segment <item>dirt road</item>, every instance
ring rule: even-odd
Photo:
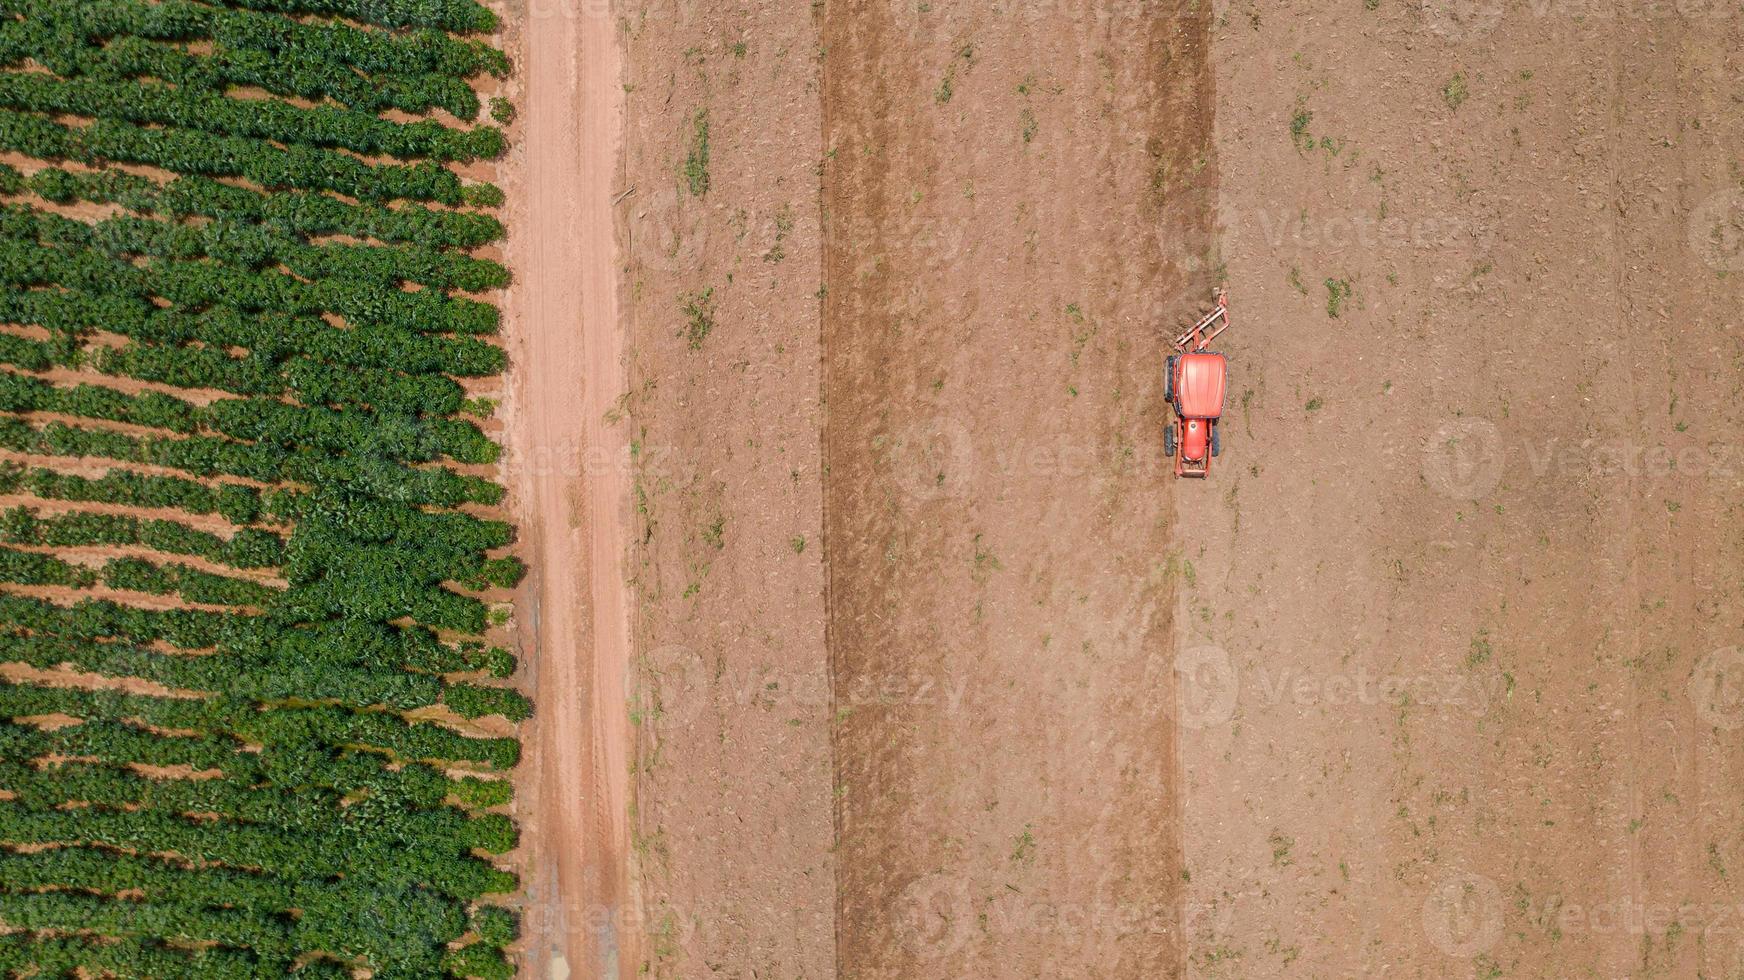
[[[520,645],[538,710],[529,730],[519,793],[527,843],[523,865],[527,888],[523,965],[530,975],[555,978],[633,976],[640,933],[629,883],[627,720],[628,618],[623,562],[628,495],[628,452],[622,430],[607,421],[625,388],[622,325],[617,308],[617,272],[611,204],[619,171],[622,91],[614,26],[603,6],[540,0],[508,13],[523,86],[516,158],[505,166],[510,203],[506,252],[518,278],[507,308],[513,368],[506,405],[511,443],[504,465],[533,572],[518,594]]]

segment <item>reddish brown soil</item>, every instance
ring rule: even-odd
[[[951,7],[920,14],[861,3],[830,10],[826,206],[832,220],[825,319],[831,643],[838,692],[895,692],[888,700],[843,701],[838,732],[839,971],[845,976],[1166,976],[1180,955],[1174,911],[1180,886],[1170,669],[1172,586],[1167,573],[1171,490],[1156,467],[1157,379],[1167,331],[1207,296],[1210,108],[1202,7],[1186,4],[1114,12],[1072,4],[1002,13]]]
[[[805,5],[686,6],[626,13],[627,73],[625,240],[631,382],[624,405],[635,446],[632,582],[635,600],[635,851],[648,972],[657,977],[819,977],[832,975],[836,861],[833,848],[830,673],[826,649],[819,320],[822,252],[818,168],[822,153],[818,22]],[[698,118],[708,124],[708,187],[694,186],[683,172],[687,158],[699,156]],[[712,329],[696,339],[684,305],[712,307]]]
[[[672,977],[1744,976],[1738,868],[1744,867],[1744,654],[1738,654],[1744,550],[1733,503],[1743,472],[1736,321],[1744,263],[1743,119],[1734,106],[1744,23],[1720,6],[1456,3],[888,5],[839,1],[806,7],[629,3],[613,10],[624,67],[623,174],[511,217],[520,224],[511,452],[580,452],[590,477],[516,485],[539,579],[519,601],[541,707],[520,797],[535,913],[582,893],[602,931],[531,916],[527,970]],[[1222,454],[1209,482],[1178,484],[1160,457],[1165,342],[1222,281],[1232,289],[1231,384]],[[570,244],[615,223],[628,371],[597,428],[600,365],[580,347],[595,324],[518,305],[575,291]],[[586,515],[628,481],[629,689],[591,619],[611,556]],[[606,96],[573,80],[541,110],[539,65],[523,63],[523,186],[552,194],[532,155],[574,141],[573,105]],[[631,781],[620,798],[597,781],[616,737]],[[571,399],[527,395],[538,378],[571,380]]]
[[[1408,4],[1230,6],[1217,24],[1219,213],[1238,324],[1227,340],[1235,376],[1224,469],[1208,486],[1181,488],[1179,539],[1195,569],[1180,606],[1183,649],[1218,648],[1201,658],[1195,723],[1183,738],[1191,973],[1210,976],[1739,976],[1740,948],[1740,660],[1712,653],[1739,643],[1741,547],[1735,524],[1739,432],[1738,237],[1695,251],[1715,223],[1704,202],[1739,203],[1738,18],[1709,10]],[[1353,296],[1329,317],[1327,279],[1350,282]],[[1716,698],[1701,682],[1729,661],[1732,687]]]
[[[641,933],[622,913],[628,902],[628,724],[625,709],[628,645],[623,563],[628,478],[625,469],[588,466],[588,459],[623,457],[623,433],[606,419],[624,387],[613,228],[609,202],[617,178],[620,90],[614,27],[601,8],[531,0],[506,11],[503,45],[521,66],[516,84],[505,93],[523,109],[516,133],[517,154],[500,168],[509,203],[504,253],[519,281],[504,303],[513,363],[505,401],[508,444],[501,468],[532,572],[521,587],[515,637],[539,712],[522,735],[530,748],[518,773],[517,812],[526,831],[519,860],[526,885],[522,962],[528,974],[555,978],[632,976]]]

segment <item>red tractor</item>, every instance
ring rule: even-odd
[[[1210,343],[1229,326],[1226,290],[1219,290],[1215,308],[1173,341],[1177,353],[1166,358],[1165,397],[1171,404],[1175,417],[1164,431],[1164,452],[1175,459],[1175,470],[1178,477],[1207,477],[1211,458],[1221,454],[1220,421],[1226,386],[1227,363],[1224,355],[1207,350]]]

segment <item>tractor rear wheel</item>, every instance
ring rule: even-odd
[[[1211,454],[1214,458],[1220,455],[1220,425],[1213,423],[1211,430]]]
[[[1173,386],[1177,355],[1171,355],[1166,358],[1165,365],[1165,382],[1164,397],[1167,402],[1173,402],[1175,394]]]
[[[1175,425],[1171,422],[1165,429],[1163,440],[1165,455],[1172,458],[1176,455],[1176,440]]]

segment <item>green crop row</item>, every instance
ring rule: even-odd
[[[219,387],[222,380],[238,386],[223,389],[255,392],[246,383],[281,391],[289,379],[279,377],[278,364],[298,355],[336,366],[418,375],[440,372],[462,377],[489,375],[501,369],[504,358],[501,349],[476,339],[426,336],[403,329],[372,326],[337,328],[316,317],[269,314],[249,316],[229,306],[216,303],[197,313],[159,308],[143,297],[104,292],[40,291],[0,294],[0,316],[7,322],[44,327],[59,336],[76,336],[99,329],[132,338],[142,344],[175,345],[170,352],[179,357],[203,350],[214,356],[207,360],[192,358],[199,372],[181,387]],[[46,357],[72,357],[76,349],[51,345],[37,347]],[[248,351],[241,358],[225,352],[234,346]],[[141,354],[139,363],[150,364],[150,358]],[[200,383],[209,373],[212,384]],[[196,340],[202,347],[186,346]]]
[[[63,586],[82,589],[95,585],[99,578],[96,570],[64,561],[51,555],[0,547],[0,582],[36,586]]]
[[[0,512],[0,540],[6,543],[64,548],[95,545],[138,546],[171,553],[197,556],[238,568],[264,568],[278,566],[284,559],[284,539],[272,532],[251,528],[240,529],[229,539],[173,521],[158,519],[143,520],[132,516],[77,512],[39,518],[33,508],[19,506]]]
[[[138,507],[176,509],[198,514],[217,514],[233,524],[242,525],[255,522],[262,514],[261,492],[256,488],[235,484],[207,485],[183,478],[142,474],[120,469],[112,470],[95,479],[39,467],[27,469],[17,464],[0,463],[0,493],[26,493],[46,499],[116,504]]]
[[[223,947],[193,948],[167,945],[161,938],[126,938],[97,944],[83,936],[20,932],[0,935],[0,972],[10,976],[72,977],[98,974],[125,977],[175,977],[181,980],[250,980],[282,970],[285,964],[265,964],[248,953]],[[320,973],[305,968],[292,975],[303,980],[351,977],[350,972],[334,966],[330,972]]]
[[[339,244],[309,245],[304,237],[250,221],[223,216],[197,226],[123,215],[88,224],[25,204],[0,206],[0,237],[21,241],[35,241],[62,248],[93,250],[114,260],[141,257],[180,260],[210,259],[251,271],[281,266],[302,279],[358,280],[397,287],[409,282],[439,290],[484,291],[507,286],[508,273],[500,264],[425,247]]]
[[[255,703],[237,699],[196,699],[166,698],[102,691],[0,683],[0,718],[59,713],[90,719],[122,718],[163,729],[184,729],[203,733],[198,739],[219,735],[271,748],[316,745],[334,749],[363,745],[405,761],[475,762],[501,769],[512,767],[519,757],[519,743],[512,739],[469,737],[430,721],[409,722],[396,714],[355,710],[337,705],[311,705],[260,711]],[[104,756],[103,748],[83,736],[84,724],[47,731],[28,730],[29,736],[11,733],[13,741],[67,747],[70,743],[80,751],[47,750],[60,754]],[[166,744],[175,742],[177,737],[164,737]]]
[[[114,558],[97,568],[71,563],[49,554],[0,547],[0,582],[38,586],[61,586],[86,590],[100,582],[115,589],[163,595],[178,594],[189,602],[213,605],[261,606],[270,602],[281,590],[249,580],[218,575],[181,564],[160,565],[136,558]]]
[[[351,833],[313,841],[269,825],[248,825],[193,820],[182,815],[149,809],[117,812],[93,807],[36,811],[0,802],[0,837],[21,844],[96,844],[148,853],[173,852],[189,860],[234,867],[254,867],[277,877],[323,880],[339,877],[387,889],[421,886],[466,901],[490,892],[512,890],[517,883],[515,877],[468,853],[456,851],[450,842],[429,843],[416,838],[400,841],[385,835]]]
[[[273,595],[272,611],[279,616],[302,620],[347,616],[387,621],[405,617],[434,628],[479,634],[486,627],[484,603],[441,587],[444,580],[456,580],[478,588],[513,585],[523,570],[516,558],[485,559],[477,552],[444,546],[439,542],[366,543],[337,531],[329,521],[316,519],[301,524],[287,555],[284,539],[269,531],[244,527],[228,539],[169,520],[84,512],[38,517],[32,508],[21,506],[0,512],[0,542],[37,547],[139,546],[166,553],[192,555],[240,569],[283,566],[293,589]],[[195,583],[209,595],[220,594],[215,583]],[[135,588],[145,581],[134,576],[134,585],[116,587]]]
[[[386,4],[373,0],[239,0],[236,5],[250,9],[288,13],[332,15],[363,23],[393,28],[422,27],[457,33],[488,33],[497,27],[496,16],[475,0],[423,0]]]
[[[476,848],[497,855],[513,848],[517,840],[510,821],[500,813],[472,816],[446,805],[420,806],[375,786],[350,800],[338,789],[287,788],[252,785],[227,773],[200,779],[163,779],[109,763],[58,763],[47,767],[29,764],[30,756],[25,762],[0,768],[14,797],[9,802],[28,810],[47,811],[75,802],[111,809],[146,808],[175,813],[201,813],[209,819],[240,825],[269,824],[303,835],[340,834],[353,827],[366,816],[371,830],[391,829],[396,837],[446,846],[460,853]],[[62,743],[50,737],[28,738],[28,734],[46,735],[39,730],[16,726],[23,734],[8,733],[8,745],[20,752],[51,750]],[[352,808],[366,799],[368,803],[359,809]]]
[[[0,636],[0,647],[17,659],[43,667],[69,661],[87,672],[124,677],[129,671],[173,687],[236,692],[262,700],[299,696],[333,699],[356,708],[375,704],[408,709],[434,703],[445,691],[466,690],[467,684],[430,684],[428,675],[483,671],[503,677],[513,670],[513,658],[505,651],[475,643],[441,643],[428,627],[332,618],[297,627],[295,603],[273,603],[262,617],[228,616],[194,610],[144,610],[102,600],[86,600],[64,607],[45,600],[0,593],[0,612],[13,629],[30,631],[28,636]],[[485,696],[467,693],[444,699],[499,707],[512,719],[526,716],[525,700],[494,687]],[[158,641],[187,651],[223,647],[223,659],[167,657],[142,648]],[[491,712],[456,706],[457,711],[468,716]]]
[[[152,128],[104,118],[82,125],[60,123],[45,115],[0,109],[0,148],[42,159],[75,161],[90,165],[118,162],[151,166],[183,174],[244,178],[265,189],[331,191],[375,203],[404,199],[456,205],[494,205],[501,202],[501,191],[489,184],[464,185],[454,173],[436,162],[373,165],[339,151],[296,144],[282,148],[250,139],[175,128]]]
[[[501,239],[503,228],[493,216],[476,212],[444,210],[411,203],[391,208],[376,204],[354,203],[312,192],[290,191],[267,193],[198,176],[181,176],[162,184],[142,176],[115,170],[80,172],[46,166],[27,175],[9,165],[0,164],[0,193],[15,195],[29,192],[56,203],[83,202],[118,205],[134,212],[179,220],[196,217],[256,224],[289,236],[340,235],[440,249],[473,248]]]
[[[96,457],[181,470],[197,476],[237,476],[268,482],[288,481],[313,486],[345,485],[354,493],[410,503],[450,506],[465,502],[496,504],[502,499],[502,487],[479,478],[463,476],[443,468],[414,468],[385,460],[354,456],[286,455],[272,447],[256,446],[205,436],[173,437],[135,436],[120,432],[76,427],[54,421],[38,427],[17,418],[0,416],[0,449],[61,457]]]
[[[200,604],[262,607],[271,603],[284,590],[247,579],[214,574],[179,563],[162,565],[136,558],[115,558],[105,563],[100,572],[103,583],[111,588],[161,595],[177,594],[187,601]]]
[[[226,649],[224,656],[185,656],[125,642],[100,642],[61,637],[0,635],[0,656],[46,670],[65,665],[87,674],[116,678],[134,677],[180,690],[221,693],[268,703],[292,699],[409,710],[438,703],[445,686],[437,677],[393,669],[369,669],[334,663],[283,664],[257,657],[238,657]]]
[[[369,75],[388,73],[399,75],[431,73],[466,79],[483,73],[505,76],[510,68],[505,54],[480,41],[458,39],[431,28],[397,31],[369,30],[341,23],[304,22],[273,14],[208,5],[189,0],[0,0],[0,13],[14,14],[29,22],[49,25],[71,43],[95,46],[122,37],[184,42],[210,41],[216,48],[257,50],[273,54],[288,63],[327,62]],[[383,12],[406,9],[406,0],[371,4]]]
[[[22,112],[116,120],[147,126],[168,126],[225,136],[346,150],[368,156],[465,162],[498,157],[505,147],[501,131],[488,125],[460,131],[433,121],[405,123],[389,122],[369,113],[332,106],[301,107],[277,100],[229,98],[221,94],[185,90],[160,83],[105,79],[59,79],[43,74],[0,74],[0,107]]]
[[[124,605],[106,600],[86,599],[66,608],[43,600],[0,592],[0,621],[12,629],[90,641],[116,639],[142,644],[161,642],[183,650],[194,651],[213,648],[229,633],[234,631],[234,617],[220,613],[186,609],[151,610]]]
[[[184,89],[222,93],[235,86],[253,86],[275,95],[315,101],[328,99],[354,110],[376,113],[389,108],[416,115],[440,108],[465,121],[476,120],[480,107],[478,96],[462,78],[430,73],[399,75],[384,72],[368,77],[334,62],[315,60],[290,62],[270,50],[225,47],[201,55],[169,42],[118,36],[102,46],[68,43],[68,35],[49,22],[18,20],[0,22],[0,65],[11,65],[28,58],[67,78],[124,79],[157,79]]]
[[[88,293],[116,293],[143,298],[159,298],[186,309],[200,309],[219,303],[244,311],[317,315],[329,313],[344,317],[349,326],[381,326],[419,333],[491,334],[498,330],[500,314],[494,306],[464,297],[450,297],[437,290],[406,291],[377,281],[327,278],[308,282],[276,271],[250,272],[210,262],[165,260],[141,266],[91,250],[71,250],[0,238],[0,284],[20,289],[53,285]]]
[[[500,450],[472,422],[448,418],[428,419],[391,412],[295,406],[267,398],[220,399],[203,406],[159,392],[130,394],[102,385],[83,383],[68,387],[59,387],[32,375],[0,370],[0,412],[45,412],[166,429],[181,434],[208,432],[258,444],[311,448],[331,454],[354,453],[403,462],[428,462],[444,457],[467,463],[494,463]]]
[[[423,950],[462,935],[468,927],[482,942],[499,947],[511,941],[517,925],[512,915],[497,907],[483,906],[469,919],[454,900],[417,889],[399,891],[342,880],[296,882],[224,868],[191,869],[171,861],[144,856],[103,854],[86,848],[61,848],[30,854],[0,855],[0,878],[18,889],[60,886],[112,897],[124,891],[139,896],[135,901],[241,909],[263,917],[290,919],[289,910],[300,909],[291,936],[298,947],[333,942],[342,948],[385,951],[384,960],[397,963],[427,955]]]

